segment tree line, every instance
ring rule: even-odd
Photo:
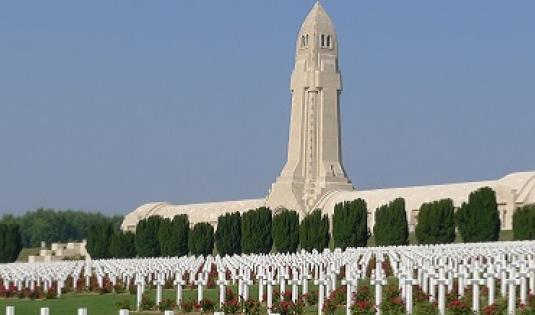
[[[48,244],[55,242],[65,242],[80,241],[88,238],[90,226],[111,223],[114,230],[119,230],[119,227],[123,220],[123,216],[117,216],[109,217],[99,213],[70,210],[59,210],[39,208],[37,210],[28,212],[20,216],[9,215],[4,215],[0,220],[0,224],[14,224],[19,226],[21,237],[23,247],[40,247],[42,240]]]
[[[197,255],[208,255],[216,252],[223,255],[278,252],[293,253],[300,249],[321,251],[331,245],[344,249],[348,247],[365,247],[373,234],[376,246],[388,246],[407,245],[409,241],[409,231],[404,199],[399,198],[376,209],[375,214],[375,223],[371,232],[368,226],[368,207],[365,201],[361,199],[339,203],[335,206],[331,224],[327,215],[315,209],[300,221],[299,214],[291,210],[283,210],[273,213],[270,209],[263,207],[243,212],[227,213],[218,217],[217,230],[209,223],[197,223],[191,227],[187,215],[178,215],[171,219],[157,216],[152,216],[139,222],[135,234],[130,232],[114,232],[112,227],[95,227],[88,239],[88,249],[93,258],[120,257],[143,257]],[[499,240],[500,222],[496,194],[491,188],[485,187],[471,193],[467,201],[456,212],[452,199],[445,199],[422,204],[419,210],[418,221],[415,230],[415,235],[419,244],[442,244],[455,242],[457,230],[464,242],[476,242],[495,241]],[[514,216],[515,239],[535,239],[535,206],[528,206],[518,210]]]

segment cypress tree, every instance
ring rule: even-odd
[[[418,223],[415,229],[416,238],[419,244],[442,244],[453,243],[455,240],[455,232],[454,209],[453,201],[450,199],[443,199],[430,203],[424,203],[420,208],[418,215]]]
[[[273,217],[272,226],[272,237],[274,245],[278,252],[283,253],[294,253],[297,251],[299,244],[299,216],[297,212],[284,209]]]
[[[110,247],[111,239],[113,235],[113,228],[112,224],[108,223],[104,223],[102,224],[95,224],[90,227],[89,233],[87,241],[87,250],[92,259],[101,259],[110,257]]]
[[[227,213],[224,215],[219,216],[217,230],[215,236],[216,244],[218,252],[221,256],[227,255],[231,256],[232,255],[241,253],[241,217],[239,211],[234,213]]]
[[[173,238],[173,225],[171,220],[167,218],[163,218],[160,222],[158,229],[158,240],[160,248],[160,255],[164,257],[170,257],[175,255],[174,249],[176,241]]]
[[[334,245],[344,250],[348,247],[366,247],[369,234],[367,224],[367,205],[365,201],[361,199],[356,199],[356,200],[339,203],[335,205],[333,217],[333,233]]]
[[[315,249],[321,252],[328,247],[330,238],[329,233],[329,221],[327,215],[322,216],[322,213],[320,209],[316,209],[305,217],[302,221],[299,228],[299,237],[301,248],[307,251],[311,251]]]
[[[22,248],[22,239],[20,231],[19,226],[15,224],[0,224],[0,263],[10,263],[16,261],[20,252]]]
[[[455,216],[457,225],[459,229],[462,238],[464,242],[481,242],[496,241],[499,239],[500,225],[499,215],[495,191],[489,187],[484,187],[475,191],[470,194],[468,202],[463,203],[461,207],[457,212]]]
[[[110,243],[110,258],[133,258],[136,256],[135,245],[135,234],[131,232],[121,232],[119,231],[112,236]]]
[[[6,248],[5,250],[5,242],[7,226],[6,224],[0,224],[0,263],[7,263],[8,261]]]
[[[196,256],[202,255],[205,256],[213,254],[214,240],[214,230],[212,226],[208,223],[197,223],[190,232],[188,242],[189,240],[189,249],[191,253]]]
[[[384,205],[378,208],[375,213],[375,223],[373,228],[376,246],[387,246],[408,245],[408,236],[409,236],[407,219],[405,207],[405,200],[402,198],[398,198],[386,205]]]
[[[517,209],[513,215],[513,234],[514,240],[535,240],[535,205],[527,205]]]
[[[188,240],[190,225],[188,217],[185,213],[180,215],[176,215],[173,219],[172,224],[173,227],[172,232],[172,251],[171,249],[172,256],[177,256],[179,257],[187,255],[189,251],[188,246]]]
[[[255,210],[250,210],[244,213],[242,217],[241,232],[241,248],[242,252],[247,254],[256,253],[262,253],[266,254],[270,252],[273,244],[272,235],[272,214],[271,210],[265,207],[262,207]]]
[[[158,236],[161,219],[159,216],[152,216],[148,218],[140,221],[137,226],[136,229],[135,245],[138,256],[143,257],[159,257],[161,253],[159,241]]]

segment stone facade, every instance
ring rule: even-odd
[[[468,199],[469,194],[476,189],[487,186],[496,190],[502,224],[502,229],[512,229],[512,215],[517,207],[535,202],[535,172],[527,172],[510,174],[498,180],[440,185],[360,191],[354,189],[347,177],[342,164],[341,154],[340,109],[339,97],[342,90],[342,83],[338,60],[338,41],[333,24],[325,11],[320,4],[316,3],[304,22],[297,37],[295,66],[291,79],[292,100],[287,162],[266,198],[247,200],[187,205],[174,205],[164,202],[149,203],[141,206],[126,216],[122,226],[122,230],[134,230],[139,220],[155,215],[171,218],[178,214],[188,214],[191,223],[209,222],[215,225],[219,215],[229,212],[242,212],[263,206],[267,206],[276,211],[283,208],[298,210],[302,218],[311,209],[321,209],[328,214],[332,214],[336,203],[362,198],[367,201],[369,212],[369,227],[373,227],[376,208],[399,197],[406,199],[408,221],[412,230],[416,224],[418,209],[423,203],[450,197],[458,207]]]
[[[316,3],[304,22],[297,37],[295,65],[291,78],[292,99],[287,162],[268,195],[266,203],[272,209],[285,208],[297,210],[304,214],[314,209],[319,198],[329,191],[350,191],[354,189],[347,177],[341,161],[340,116],[340,106],[339,99],[342,89],[342,80],[338,60],[338,44],[335,29],[329,17],[320,4]]]

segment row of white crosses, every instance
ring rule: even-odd
[[[413,286],[418,285],[430,298],[430,302],[437,302],[441,314],[445,314],[446,304],[446,294],[454,291],[454,282],[457,281],[459,298],[465,295],[465,289],[470,287],[473,293],[472,310],[478,314],[481,308],[481,287],[488,287],[488,304],[494,303],[498,294],[508,299],[508,313],[513,314],[516,306],[516,288],[520,288],[520,302],[526,303],[528,293],[535,293],[535,242],[500,242],[492,243],[348,249],[344,251],[304,252],[293,254],[249,255],[195,257],[182,257],[97,260],[82,262],[26,263],[0,265],[0,278],[6,288],[13,285],[19,290],[26,288],[33,290],[37,285],[45,290],[56,284],[59,298],[68,278],[72,277],[72,285],[76,288],[79,279],[85,279],[85,286],[89,288],[91,278],[95,278],[99,287],[103,287],[106,278],[114,285],[120,281],[128,285],[133,284],[137,291],[137,305],[139,309],[143,295],[151,285],[156,288],[156,303],[161,304],[165,283],[171,283],[175,286],[177,306],[184,300],[183,288],[188,285],[196,287],[198,303],[203,299],[210,271],[215,268],[217,275],[216,284],[219,294],[219,304],[225,303],[226,287],[237,286],[239,299],[247,300],[250,296],[250,287],[258,285],[258,300],[266,304],[269,311],[273,305],[275,288],[282,294],[290,290],[292,301],[296,301],[299,295],[309,293],[309,285],[313,283],[318,286],[318,314],[322,311],[326,299],[340,284],[347,288],[346,310],[349,315],[354,292],[358,289],[359,281],[365,279],[368,265],[374,258],[376,263],[369,280],[374,289],[375,303],[378,313],[382,302],[382,289],[387,283],[387,276],[382,264],[389,262],[393,277],[397,278],[408,315],[412,313],[413,303]],[[345,276],[340,283],[336,280],[344,269]],[[500,287],[495,286],[500,279]]]

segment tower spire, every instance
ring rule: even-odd
[[[304,213],[313,209],[319,199],[330,191],[355,189],[347,178],[341,162],[340,119],[339,98],[342,88],[341,74],[338,67],[338,44],[334,26],[330,18],[319,2],[316,2],[304,21],[297,37],[295,65],[291,79],[292,100],[290,130],[288,148],[288,159],[280,175],[272,187],[267,199],[267,205],[273,209],[282,208],[298,210]]]

